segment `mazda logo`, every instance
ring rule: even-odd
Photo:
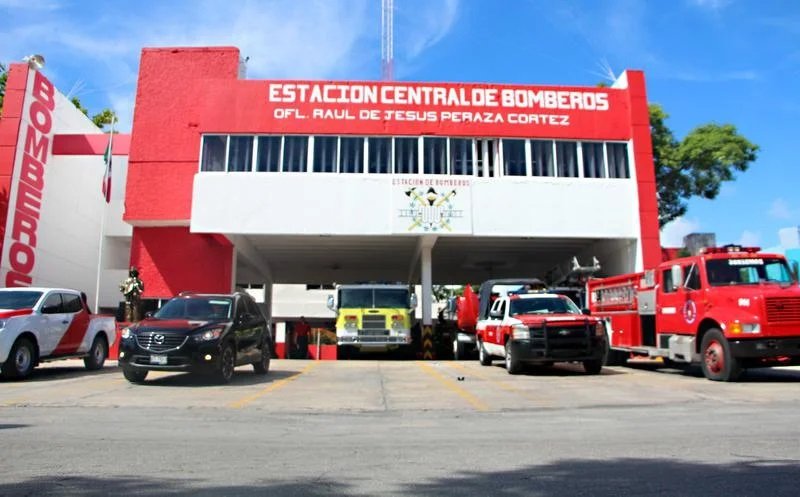
[[[164,343],[165,337],[163,334],[157,334],[153,336],[153,342],[156,344],[161,345]]]
[[[570,334],[570,331],[565,329],[563,329],[558,332],[560,336],[566,336]]]

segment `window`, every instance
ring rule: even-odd
[[[62,300],[62,304],[63,312],[68,313],[73,313],[80,312],[83,308],[80,296],[72,294],[61,294]]]
[[[280,169],[280,150],[282,137],[278,136],[260,136],[258,139],[258,148],[257,171],[262,172],[278,172]]]
[[[339,171],[343,173],[361,173],[363,170],[364,144],[364,138],[358,137],[340,137],[340,167]]]
[[[306,286],[306,290],[333,290],[335,289],[335,285],[331,284],[307,284]]]
[[[623,143],[607,143],[608,163],[608,172],[610,178],[630,178],[628,159],[627,144]]]
[[[597,143],[583,142],[582,144],[584,177],[589,178],[605,178],[604,161],[604,151],[602,143]]]
[[[557,168],[559,177],[578,177],[577,158],[577,145],[575,142],[557,141],[556,146]]]
[[[53,314],[62,313],[62,301],[61,294],[57,293],[51,293],[45,300],[42,305],[41,312],[44,314]]]
[[[471,139],[455,138],[450,138],[450,174],[457,175],[473,175],[473,151]]]
[[[553,141],[531,140],[531,152],[532,166],[531,171],[533,176],[553,176]]]
[[[663,284],[662,293],[672,293],[676,292],[676,282],[673,281],[671,268],[668,268],[662,271],[662,280]]]
[[[686,276],[686,286],[685,284],[687,290],[700,290],[701,286],[700,281],[698,267],[694,264],[683,267],[683,271]]]
[[[447,145],[446,138],[435,138],[423,137],[424,171],[425,174],[447,174]]]
[[[385,174],[390,172],[391,162],[391,138],[368,138],[368,172],[374,174]]]
[[[203,137],[201,171],[225,171],[225,157],[227,137],[218,135],[207,135]]]
[[[394,174],[417,174],[419,170],[418,165],[418,138],[395,138],[394,163]]]
[[[314,138],[314,147],[313,172],[336,172],[337,162],[337,137],[328,137],[318,136]]]
[[[502,141],[503,147],[503,158],[504,174],[508,176],[524,176],[527,174],[526,169],[525,144],[524,140],[510,139],[505,139]]]
[[[285,172],[305,172],[307,169],[307,160],[308,140],[308,136],[285,136],[284,141],[283,166],[282,170]]]
[[[238,172],[251,171],[253,144],[253,136],[229,136],[228,172]]]

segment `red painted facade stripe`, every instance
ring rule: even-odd
[[[84,309],[74,315],[72,320],[58,344],[51,355],[69,355],[77,353],[79,347],[83,340],[88,329],[89,321],[89,314]]]
[[[17,153],[23,153],[17,149],[24,103],[24,97],[27,87],[29,71],[27,64],[10,64],[8,71],[2,118],[0,120],[0,254],[3,254],[3,246],[8,218],[10,189],[14,166]]]
[[[61,134],[54,136],[52,151],[53,155],[103,155],[108,145],[109,138],[107,134]],[[131,138],[131,134],[115,134],[112,145],[114,155],[126,156],[129,154]]]

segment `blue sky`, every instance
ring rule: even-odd
[[[691,200],[687,215],[667,226],[661,235],[663,245],[678,245],[683,235],[694,230],[715,232],[720,243],[734,242],[772,247],[778,244],[778,228],[800,225],[800,169],[795,151],[800,139],[800,3],[796,0],[562,0],[395,0],[395,75],[398,80],[583,85],[605,81],[627,68],[644,69],[650,101],[660,103],[671,116],[668,123],[680,139],[693,128],[707,122],[730,123],[761,148],[757,161],[734,182],[726,184],[717,200]],[[46,73],[64,93],[76,94],[93,113],[105,107],[115,108],[127,128],[131,124],[139,51],[144,46],[234,45],[249,57],[248,78],[291,78],[380,79],[380,0],[195,1],[114,1],[0,0],[0,61],[7,63],[34,52],[46,56]]]

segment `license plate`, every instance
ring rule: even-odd
[[[151,355],[150,358],[150,362],[151,364],[162,365],[166,365],[168,362],[168,357],[163,355]]]

